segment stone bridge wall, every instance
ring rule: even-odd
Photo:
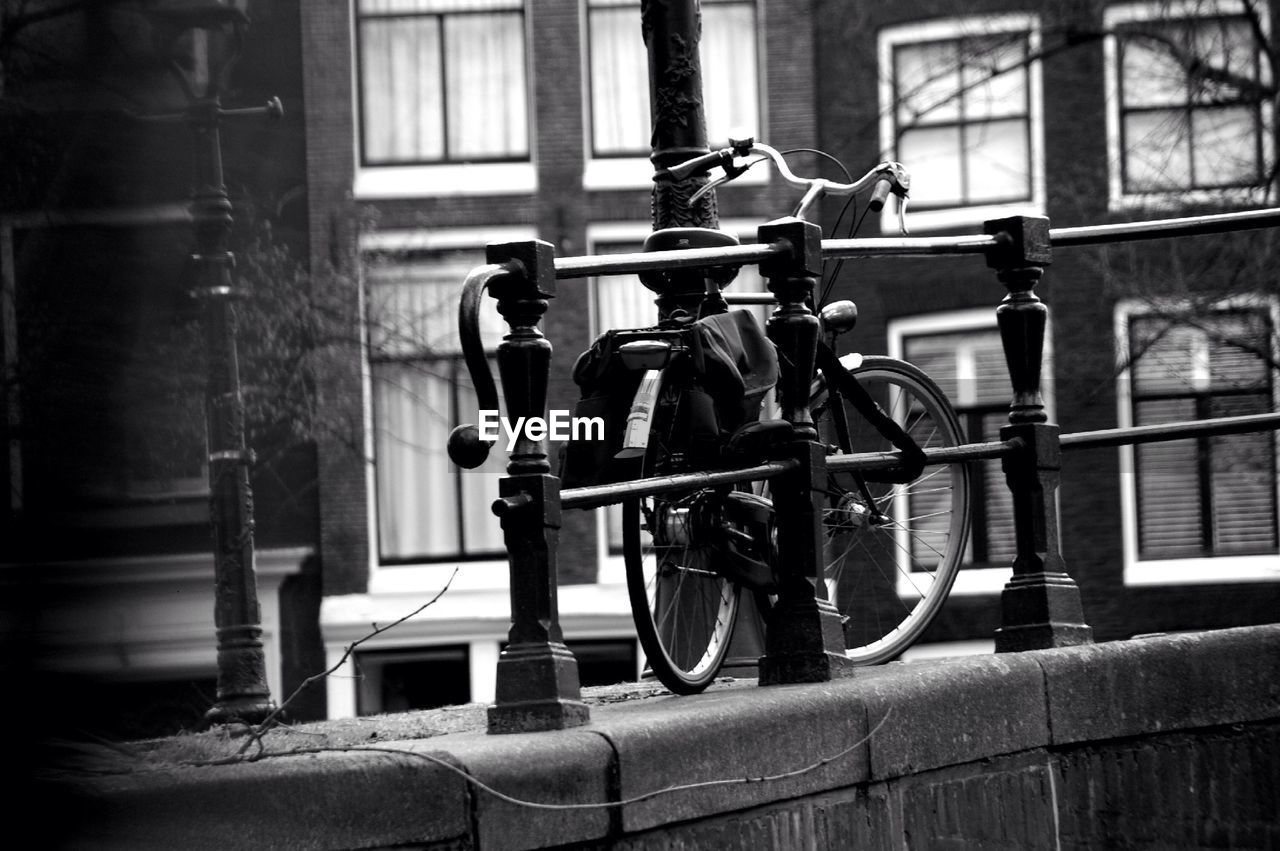
[[[689,699],[663,696],[592,707],[592,724],[569,731],[501,736],[472,732],[380,742],[376,751],[353,749],[298,754],[231,766],[138,765],[122,774],[64,779],[54,787],[79,819],[75,843],[85,847],[286,848],[422,847],[503,849],[559,846],[637,848],[1276,848],[1280,837],[1280,625],[866,669],[850,679],[820,684],[766,687],[737,683]]]

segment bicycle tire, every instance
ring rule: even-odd
[[[927,466],[918,478],[904,485],[866,481],[860,486],[853,472],[829,473],[824,517],[824,578],[830,602],[840,611],[847,656],[858,664],[873,665],[894,659],[915,642],[935,618],[947,598],[965,554],[971,519],[970,475],[966,462]],[[962,444],[960,422],[946,396],[926,374],[913,364],[887,357],[867,356],[851,372],[879,403],[924,449]],[[824,382],[819,381],[811,405],[823,441],[838,446],[840,453],[882,451],[892,448],[846,401],[848,432],[845,439],[836,434],[834,412],[830,410]],[[880,516],[869,509],[867,497],[880,509]]]
[[[719,672],[731,644],[739,604],[740,586],[726,575],[730,553],[723,534],[726,523],[722,506],[730,488],[692,488],[625,501],[622,515],[624,555],[628,593],[637,634],[653,675],[675,694],[695,694],[705,689]],[[681,457],[684,438],[680,424],[680,385],[664,385],[657,400],[640,476],[687,472],[691,466]]]

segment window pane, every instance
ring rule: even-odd
[[[1211,438],[1212,479],[1211,486],[1215,552],[1219,554],[1259,554],[1277,551],[1276,499],[1277,495],[1275,437],[1270,431],[1250,434],[1227,435]],[[1211,416],[1239,416],[1270,411],[1266,396],[1233,396],[1214,400]]]
[[[461,351],[457,329],[457,311],[463,282],[470,270],[484,262],[483,254],[473,251],[439,253],[411,261],[368,261],[365,272],[369,295],[368,321],[371,357],[402,357],[424,354],[453,354]],[[480,309],[480,334],[487,348],[495,347],[508,328],[497,312],[495,300],[484,298]]]
[[[973,401],[981,405],[1001,404],[1008,405],[1011,401],[1013,393],[1002,343],[998,331],[992,331],[987,334],[975,337],[973,341],[974,379]],[[1048,376],[1053,370],[1047,355],[1042,364],[1042,375]]]
[[[1124,119],[1125,171],[1126,190],[1136,192],[1169,190],[1188,187],[1191,183],[1189,141],[1185,113],[1181,111],[1153,111],[1127,115]]]
[[[757,76],[755,10],[752,3],[702,5],[703,22],[701,52],[708,138],[712,148],[724,145],[732,134],[760,135],[757,99]],[[640,138],[647,138],[647,132]]]
[[[1000,460],[990,459],[982,462],[983,489],[986,517],[986,562],[998,566],[1011,565],[1016,555],[1016,545],[1014,536],[1013,499],[1005,478]],[[980,439],[984,441],[998,441],[1001,427],[1008,424],[1007,415],[1000,413],[983,417],[983,433]]]
[[[1192,76],[1192,90],[1195,101],[1203,103],[1219,103],[1230,100],[1253,99],[1257,97],[1250,87],[1240,85],[1245,81],[1254,82],[1257,72],[1258,48],[1248,22],[1242,18],[1223,18],[1199,23],[1192,36],[1193,55],[1202,61],[1209,72]]]
[[[364,158],[371,162],[408,162],[438,159],[444,156],[439,35],[436,18],[417,19],[369,20],[360,23],[360,71]]]
[[[1145,559],[1275,553],[1277,549],[1277,477],[1275,436],[1268,433],[1219,436],[1139,447],[1137,451],[1140,557]],[[1190,325],[1176,324],[1176,318],[1136,317],[1130,320],[1135,425],[1259,413],[1272,410],[1273,370],[1265,355],[1271,344],[1270,325],[1266,311],[1241,309],[1197,316]],[[1152,394],[1179,397],[1151,399]],[[1203,528],[1207,516],[1212,528]]]
[[[1210,326],[1211,336],[1208,342],[1210,367],[1209,374],[1210,387],[1215,391],[1232,390],[1254,390],[1266,393],[1270,386],[1270,369],[1265,354],[1270,351],[1272,343],[1271,330],[1264,314],[1257,312],[1222,315]]]
[[[894,52],[898,124],[902,127],[910,127],[920,124],[955,121],[960,117],[958,92],[960,88],[959,64],[957,43],[953,41],[899,46]],[[903,160],[909,162],[904,155]]]
[[[1203,187],[1257,184],[1261,177],[1258,113],[1254,106],[1197,109],[1192,113],[1193,163],[1196,186]]]
[[[463,527],[463,549],[469,554],[484,552],[500,552],[503,548],[503,534],[498,520],[489,508],[498,497],[498,481],[505,473],[508,456],[506,449],[508,437],[502,432],[483,465],[472,470],[453,467],[454,474],[460,478],[460,505]],[[457,376],[458,405],[453,420],[454,424],[478,422],[478,402],[468,370],[460,363]],[[499,399],[501,392],[496,359],[490,359],[490,371],[498,385]]]
[[[590,15],[591,99],[594,153],[600,155],[627,153],[647,154],[650,135],[649,89],[646,51],[641,32],[638,7],[627,6],[622,8],[592,9]]]
[[[1121,44],[1121,75],[1123,104],[1127,108],[1178,105],[1187,102],[1187,84],[1185,72],[1166,42],[1135,35],[1124,38]],[[1176,33],[1153,28],[1151,34],[1164,38],[1176,38]]]
[[[951,402],[967,432],[966,441],[998,440],[1000,428],[1007,424],[1007,412],[1011,391],[998,329],[990,329],[908,336],[903,342],[905,359],[923,369],[938,385]],[[1014,549],[1012,526],[1012,500],[998,459],[981,463],[975,483],[982,505],[974,520],[985,517],[984,525],[974,527],[966,562],[1011,565]],[[1051,372],[1051,366],[1046,360],[1045,373]]]
[[[913,129],[903,132],[898,142],[898,158],[909,166],[911,177],[911,200],[914,207],[954,205],[963,202],[960,164],[961,132],[959,127]]]
[[[1136,446],[1139,538],[1139,558],[1148,559],[1199,556],[1203,554],[1203,527],[1201,513],[1197,441],[1191,439]],[[1195,419],[1194,403],[1190,400],[1164,400],[1138,403],[1135,407],[1135,425],[1141,425]]]
[[[1031,198],[1030,177],[1027,170],[1030,159],[1026,122],[1022,120],[1008,120],[965,126],[965,171],[968,177],[967,203],[1025,200]]]
[[[1027,75],[1026,68],[1027,40],[1024,34],[1012,36],[966,41],[963,47],[966,62],[962,70],[965,116],[970,121],[1027,114]]]
[[[446,19],[448,138],[451,158],[522,156],[528,152],[523,15],[506,14],[451,16]]]
[[[454,475],[445,451],[448,434],[452,427],[449,381],[452,362],[418,364],[373,364],[376,429],[375,440],[380,554],[389,559],[450,554],[459,552],[458,503],[452,484]]]
[[[521,0],[359,0],[358,9],[363,13],[434,13],[458,11],[471,11],[491,9],[509,9],[521,7]]]

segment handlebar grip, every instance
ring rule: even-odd
[[[887,200],[893,189],[893,182],[887,178],[882,177],[876,183],[868,202],[869,209],[873,212],[880,212],[883,208]]]
[[[657,170],[654,175],[654,181],[663,180],[680,181],[695,175],[707,173],[712,168],[727,162],[732,164],[732,153],[730,149],[723,149],[698,156],[672,167]]]

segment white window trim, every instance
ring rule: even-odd
[[[372,372],[366,340],[362,340],[362,360],[365,432],[367,512],[369,545],[370,594],[421,594],[424,588],[442,588],[456,569],[460,573],[451,588],[506,589],[509,583],[506,559],[468,560],[386,565],[379,564],[377,488],[374,443]],[[408,229],[380,231],[362,234],[359,239],[360,254],[376,251],[397,252],[460,249],[483,249],[487,244],[535,239],[537,234],[533,228],[521,226],[496,226],[487,228]],[[361,336],[368,335],[365,327]]]
[[[1113,211],[1172,209],[1187,205],[1222,204],[1260,204],[1272,199],[1272,186],[1125,194],[1122,183],[1123,152],[1121,148],[1119,76],[1117,38],[1112,32],[1103,40],[1108,170],[1108,208]],[[1246,13],[1246,8],[1242,0],[1178,0],[1171,2],[1133,3],[1111,6],[1104,12],[1104,30],[1111,31],[1122,24],[1169,18],[1193,18]],[[1260,107],[1263,148],[1263,171],[1269,171],[1276,162],[1275,140],[1272,130],[1274,111],[1272,101],[1264,99]],[[1269,34],[1270,17],[1265,0],[1259,0],[1258,7],[1263,32]],[[1268,63],[1260,56],[1260,79],[1264,85],[1271,83]]]
[[[890,319],[887,326],[888,356],[904,360],[905,339],[911,336],[994,330],[998,328],[995,309],[986,307]],[[974,595],[1000,593],[1012,575],[1012,564],[1006,567],[970,568],[959,570],[951,594]],[[1048,368],[1042,373],[1041,389],[1049,419],[1054,420],[1054,385],[1052,371],[1052,327],[1047,327],[1044,344],[1044,360]],[[910,581],[899,580],[899,594],[916,594]],[[1013,393],[1011,384],[1009,390],[1011,401]]]
[[[1134,453],[1132,445],[1119,447],[1123,562],[1125,584],[1132,586],[1195,584],[1216,584],[1240,582],[1280,581],[1280,557],[1274,554],[1150,560],[1138,560],[1137,504]],[[1129,355],[1129,323],[1131,318],[1153,312],[1153,306],[1174,310],[1187,307],[1185,301],[1170,299],[1153,305],[1152,300],[1124,299],[1116,304],[1114,326],[1118,366],[1126,365]],[[1269,307],[1273,328],[1280,328],[1280,300],[1261,296],[1237,296],[1212,304],[1213,310],[1249,307]],[[1129,372],[1126,368],[1117,384],[1117,421],[1120,428],[1133,426]],[[1276,380],[1273,392],[1273,408],[1280,411],[1280,380]],[[1277,443],[1277,457],[1280,458],[1280,430],[1272,433]]]
[[[892,27],[881,31],[878,40],[879,93],[880,103],[880,145],[884,156],[890,156],[895,149],[894,136],[896,105],[893,100],[892,56],[894,47],[905,44],[1008,32],[1027,32],[1028,50],[1034,56],[1042,48],[1039,15],[1025,13],[943,19]],[[922,231],[980,224],[988,220],[1016,215],[1043,215],[1046,208],[1043,93],[1041,61],[1035,60],[1028,63],[1028,108],[1031,199],[1020,203],[967,206],[916,212],[907,207],[907,226],[913,230]],[[882,233],[896,233],[898,201],[892,196],[882,210],[880,225]],[[904,163],[909,173],[912,164]]]
[[[531,4],[526,4],[524,11],[525,37],[526,109],[528,117],[528,160],[517,162],[368,166],[361,163],[361,102],[359,84],[358,28],[354,0],[347,3],[349,42],[349,54],[351,58],[352,158],[354,172],[353,195],[357,200],[367,200],[484,195],[534,194],[538,188],[536,165],[537,130],[534,91]]]
[[[499,568],[472,562],[465,564],[449,589],[436,603],[395,628],[370,639],[370,624],[388,624],[414,611],[443,588],[451,568],[437,581],[426,579],[417,584],[407,583],[398,590],[370,588],[369,593],[327,596],[322,600],[319,619],[326,653],[326,667],[334,667],[347,658],[326,681],[329,718],[356,717],[359,672],[347,650],[353,641],[365,639],[362,650],[421,649],[449,645],[468,645],[472,702],[493,702],[499,645],[507,640],[511,624],[510,601],[505,582],[508,572],[505,561]],[[606,587],[590,584],[563,586],[558,591],[559,621],[564,634],[569,640],[634,639],[635,631],[625,586]],[[495,572],[504,577],[502,588],[488,586],[484,577]],[[643,652],[637,647],[637,660],[643,660]]]
[[[654,167],[647,156],[593,157],[593,121],[590,84],[590,30],[587,0],[581,0],[579,13],[582,75],[583,135],[583,150],[586,158],[583,175],[583,188],[589,191],[632,189],[647,189],[653,185]],[[765,84],[765,29],[763,25],[764,10],[759,0],[755,0],[756,21],[757,93],[757,110],[761,127],[739,129],[754,132],[758,141],[763,141],[761,133],[767,126],[765,95],[768,90]],[[733,185],[767,185],[770,180],[770,168],[751,168],[733,181]],[[716,149],[728,143],[728,139],[708,139],[709,148]]]

